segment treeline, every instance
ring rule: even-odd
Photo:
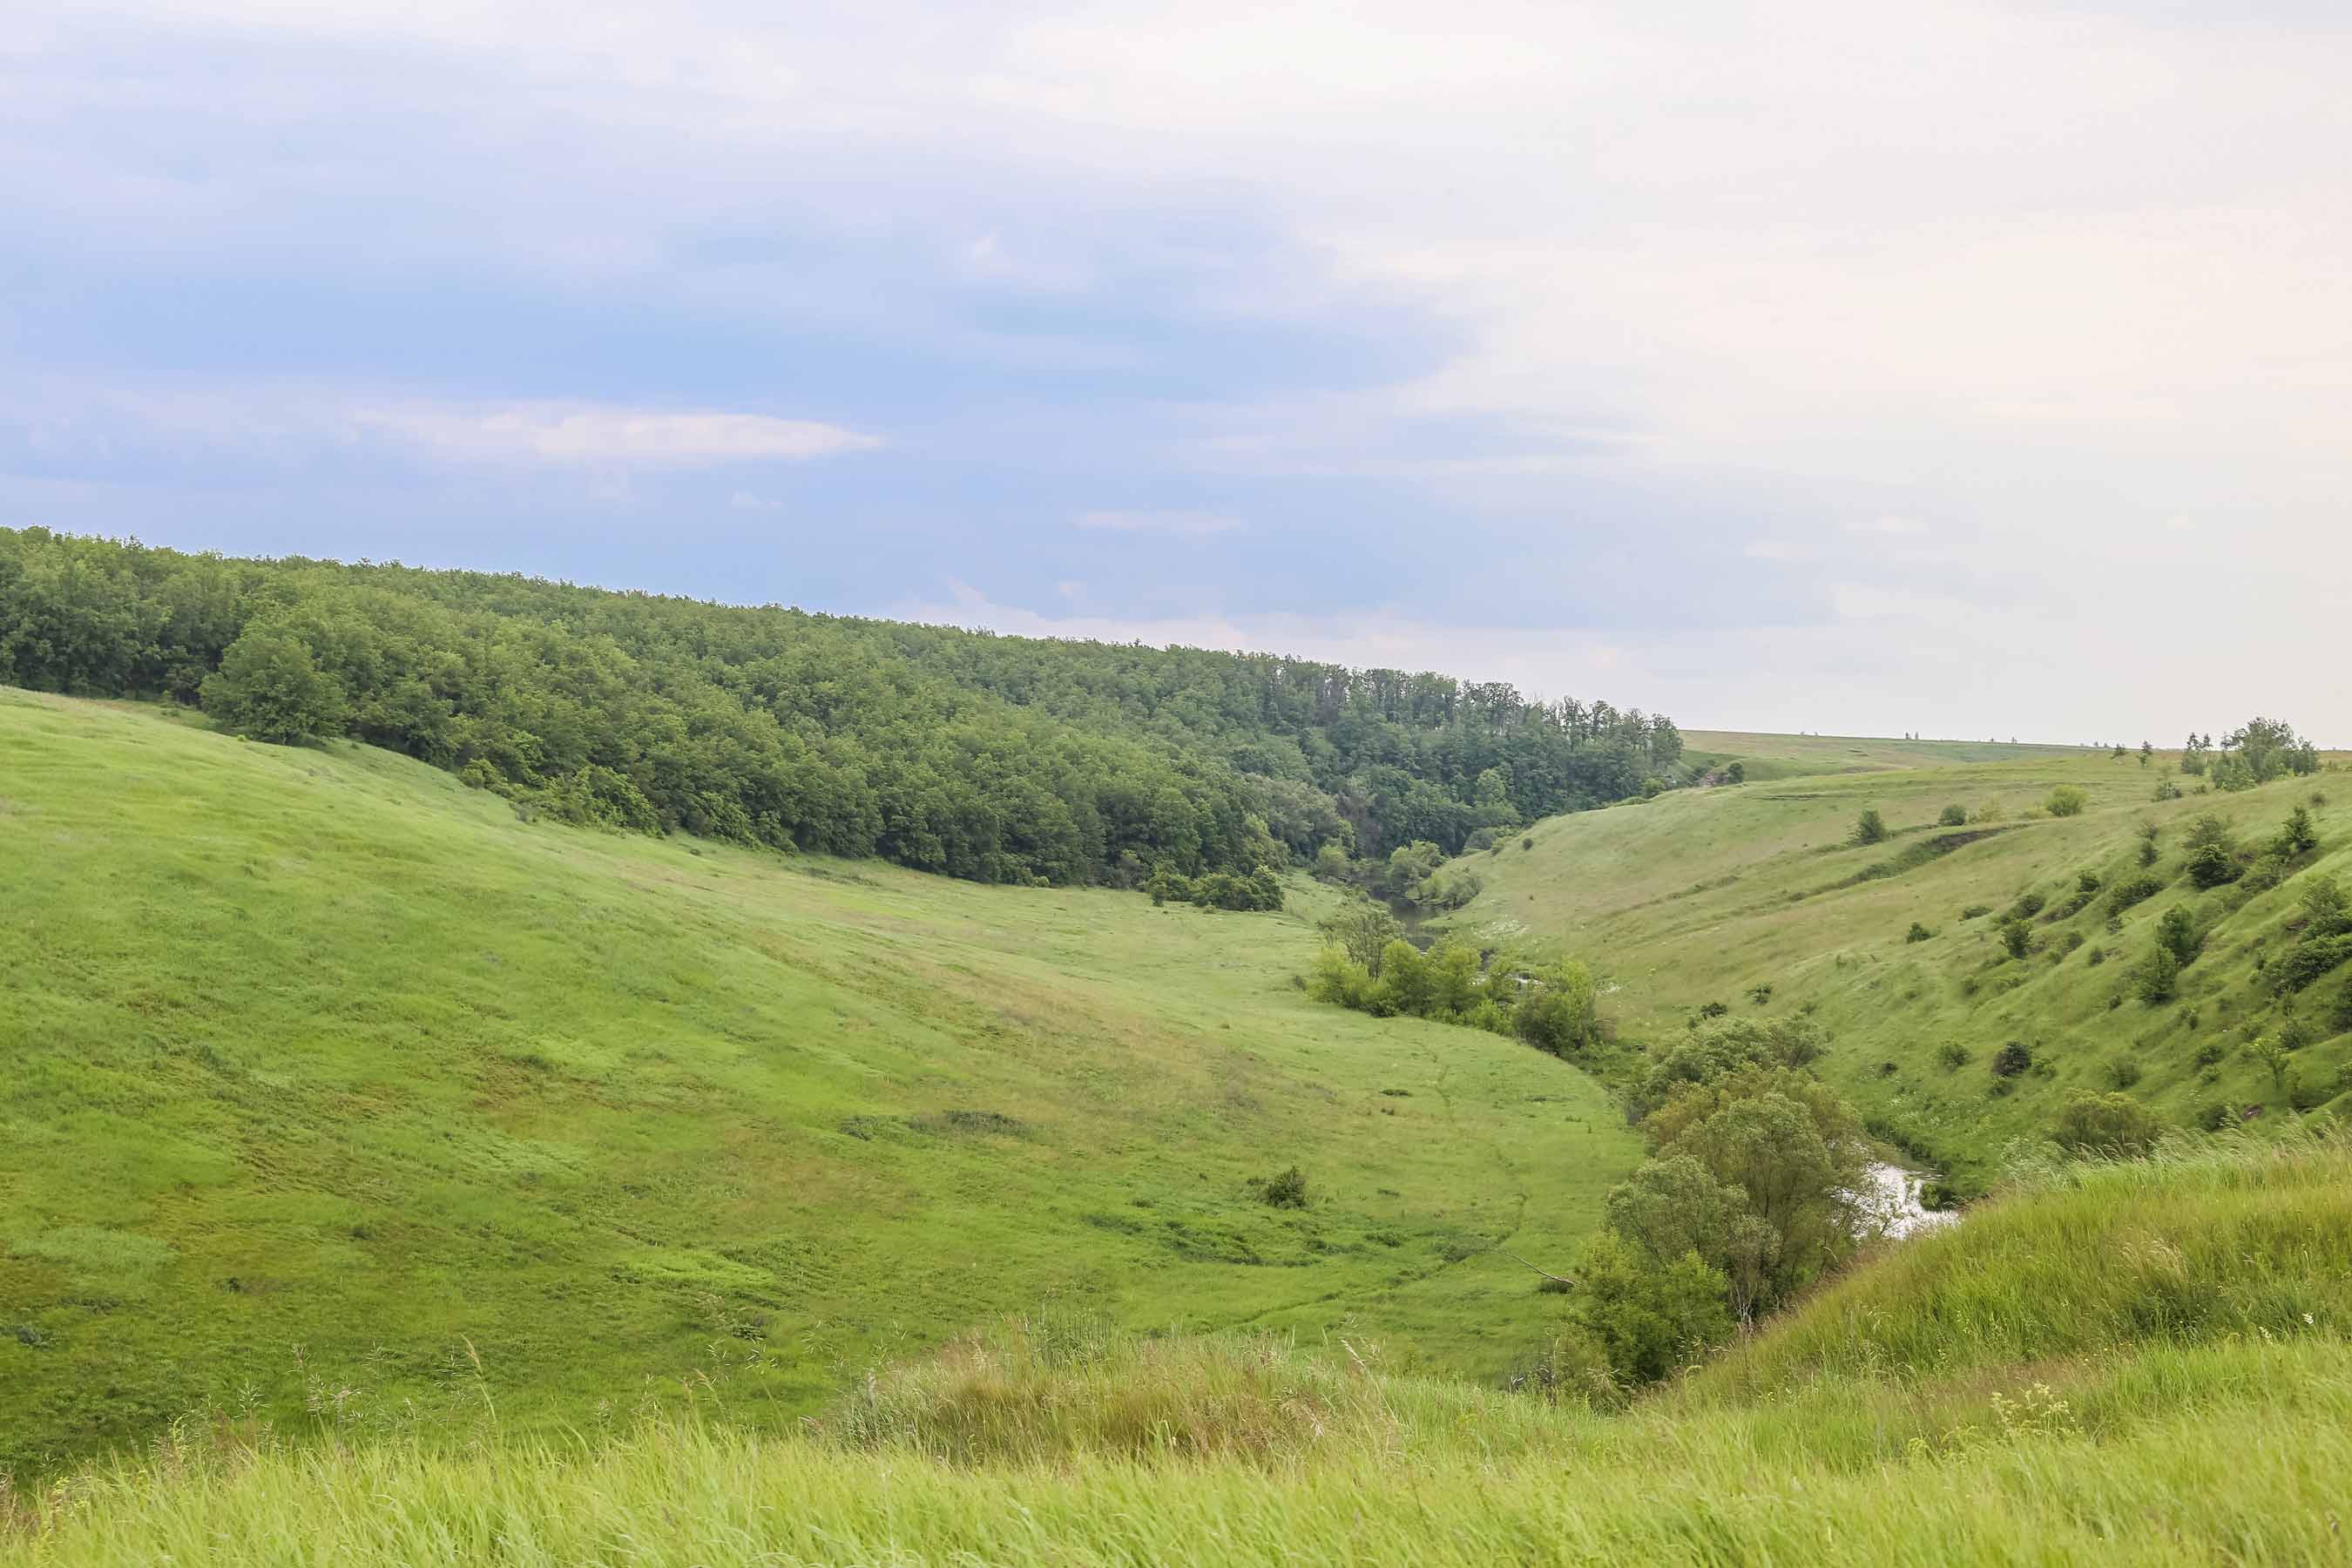
[[[1423,839],[1457,852],[1477,831],[1628,795],[1676,767],[1683,742],[1672,721],[1598,703],[1531,703],[1508,687],[1259,656],[1049,641],[589,589],[522,577],[306,560],[233,560],[34,530],[0,530],[0,682],[72,694],[179,700],[261,739],[346,735],[404,752],[566,820],[865,856],[983,881],[1143,883],[1154,875],[1236,878],[1335,846],[1351,856]],[[1211,884],[1214,902],[1243,903],[1232,881]]]

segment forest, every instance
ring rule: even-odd
[[[860,856],[987,882],[1140,884],[1156,873],[1237,877],[1327,851],[1368,858],[1421,840],[1452,853],[1535,818],[1624,798],[1679,779],[1682,736],[1670,719],[1597,702],[1533,700],[1510,686],[1264,655],[1048,640],[580,587],[537,578],[305,559],[233,559],[31,529],[0,529],[0,682],[68,695],[176,700],[252,739],[286,742],[343,735],[410,755],[562,821]]]

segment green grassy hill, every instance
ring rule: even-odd
[[[1432,1366],[1490,1374],[1547,1333],[1551,1314],[1495,1244],[1553,1251],[1586,1233],[1638,1143],[1590,1079],[1515,1043],[1436,1025],[1376,1021],[1311,1004],[1291,983],[1314,951],[1312,884],[1279,916],[1160,909],[1131,892],[985,888],[880,866],[561,827],[419,763],[351,742],[292,749],[234,742],[175,710],[0,692],[0,1468],[34,1472],[204,1408],[289,1414],[319,1401],[359,1422],[474,1405],[487,1386],[508,1431],[591,1426],[645,1394],[709,1378],[746,1418],[773,1424],[809,1410],[879,1356],[919,1350],[989,1315],[1057,1300],[1138,1328],[1258,1326],[1358,1334]],[[1297,1163],[1312,1184],[1308,1209],[1269,1209],[1245,1184]]]
[[[2160,777],[2195,788],[2167,756],[2152,766],[2075,752],[2012,760],[1789,779],[1671,793],[1650,803],[1544,821],[1496,851],[1464,858],[1484,887],[1444,927],[1484,942],[1527,939],[1587,956],[1605,973],[1621,1033],[1637,1042],[1672,1038],[1704,1005],[1721,1003],[1736,1016],[1812,1011],[1835,1041],[1821,1069],[1869,1114],[1873,1125],[1981,1186],[2011,1138],[2041,1138],[2070,1089],[2129,1084],[2132,1091],[2183,1124],[2215,1104],[2274,1123],[2291,1115],[2286,1090],[2242,1048],[2263,1034],[2303,1038],[2294,1064],[2308,1104],[2329,1098],[2352,1054],[2339,1008],[2342,973],[2283,1004],[2264,970],[2292,948],[2301,896],[2316,879],[2352,876],[2352,783],[2336,773],[2158,804],[2152,797]],[[2181,875],[2190,823],[2210,811],[2252,844],[2269,837],[2296,805],[2309,809],[2323,844],[2281,887],[2252,896],[2241,887],[2200,893]],[[2176,1002],[2150,1007],[2133,995],[2133,967],[2153,949],[2158,921],[2179,905],[2206,929],[2202,954],[2182,973]],[[2018,899],[2044,897],[2027,960],[2007,956],[1997,922]],[[2163,891],[2126,910],[2111,931],[2109,889],[2145,873],[2162,879]],[[1992,1055],[2012,1039],[2026,1044],[2036,1067],[2011,1079],[1991,1074]],[[2036,815],[2059,784],[2084,789],[2088,808],[2070,818]],[[1858,816],[1876,808],[1894,837],[1869,847],[1849,842]],[[2084,870],[2105,884],[2086,908],[2063,916]],[[2142,823],[2158,827],[2159,860],[2144,873],[2137,856]],[[1937,825],[1950,804],[1994,819],[1957,829]],[[1967,1052],[1964,1065],[1947,1065],[1946,1047]],[[1906,941],[1915,921],[1933,935]]]
[[[1778,734],[1734,731],[1685,731],[1684,763],[1696,774],[1738,760],[1751,783],[1847,773],[1932,768],[1976,763],[2076,759],[2091,754],[2077,747],[2031,743]]]
[[[102,1470],[16,1507],[17,1531],[0,1530],[0,1560],[67,1568],[170,1561],[257,1564],[288,1561],[700,1563],[2326,1563],[2345,1561],[2342,1479],[2352,1459],[2352,1162],[2343,1142],[2307,1137],[2273,1146],[2242,1137],[2137,1163],[2045,1169],[1951,1230],[1892,1246],[1706,1372],[1622,1413],[1384,1371],[1376,1354],[1335,1363],[1265,1336],[1143,1342],[1064,1316],[977,1338],[869,1381],[793,1437],[751,1438],[720,1420],[656,1420],[601,1441],[499,1443],[495,1416],[388,1443],[326,1445],[250,1430],[182,1435],[144,1463]]]

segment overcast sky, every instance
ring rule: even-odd
[[[2333,0],[1350,5],[605,4],[605,0],[15,0],[0,56],[0,519],[194,548],[393,559],[1044,633],[1261,647],[1451,672],[1668,711],[1688,726],[2159,742],[2275,710],[2326,742],[2352,740],[2352,7]]]

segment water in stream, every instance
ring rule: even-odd
[[[1864,1218],[1861,1228],[1867,1234],[1900,1237],[1957,1223],[1959,1216],[1956,1212],[1927,1210],[1920,1203],[1920,1189],[1925,1179],[1919,1174],[1884,1162],[1874,1162],[1865,1166],[1866,1184],[1860,1197]]]

